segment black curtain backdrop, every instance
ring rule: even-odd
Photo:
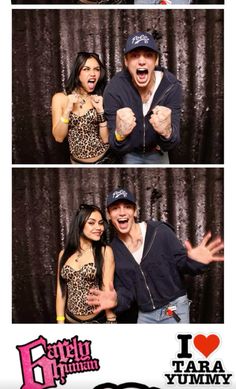
[[[68,10],[43,9],[39,10],[13,10],[12,20],[13,52],[13,126],[12,130],[13,164],[55,164],[69,163],[68,143],[56,144],[51,134],[51,98],[54,93],[63,89],[72,64],[78,51],[95,51],[99,53],[106,67],[108,80],[118,71],[122,69],[122,50],[127,36],[135,31],[145,30],[156,35],[158,30],[164,35],[161,44],[162,57],[160,62],[182,80],[184,95],[181,129],[181,145],[170,154],[171,163],[198,164],[202,163],[213,164],[223,164],[223,10],[177,9],[173,10],[159,9],[79,9]]]
[[[176,229],[177,236],[183,243],[188,238],[194,245],[199,242],[206,231],[211,230],[214,236],[223,234],[223,168],[217,168],[161,168],[128,168],[124,169],[112,168],[65,168],[13,168],[13,232],[12,243],[13,247],[12,282],[12,322],[17,323],[55,323],[55,290],[57,261],[58,253],[62,249],[70,220],[80,203],[93,203],[105,209],[106,197],[109,191],[119,186],[124,186],[135,192],[137,199],[139,220],[157,219],[170,222]],[[196,323],[223,323],[223,263],[214,263],[209,266],[209,270],[205,274],[194,277],[186,276],[186,282],[189,298],[193,301],[191,307],[191,322]]]

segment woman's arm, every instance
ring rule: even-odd
[[[63,297],[62,292],[62,291],[59,279],[60,277],[60,264],[61,258],[63,254],[63,251],[61,251],[59,255],[58,261],[57,280],[56,300],[56,319],[58,324],[63,324],[65,320],[65,308],[66,296],[64,295]]]
[[[109,132],[107,124],[107,121],[105,120],[103,104],[103,97],[101,96],[95,95],[91,95],[91,101],[94,108],[96,109],[98,117],[99,120],[103,120],[100,122],[99,123],[99,134],[104,144],[108,143]]]
[[[73,110],[73,104],[77,102],[78,98],[77,95],[73,94],[67,96],[62,93],[57,93],[53,96],[52,101],[52,133],[56,141],[62,143],[66,137],[68,133],[69,116],[71,111]]]
[[[101,288],[105,291],[109,291],[111,287],[113,285],[115,268],[115,264],[113,252],[111,248],[112,247],[107,246],[104,250],[104,255],[103,276],[103,288]],[[115,322],[116,320],[116,315],[111,309],[107,309],[105,310],[106,314],[106,317],[109,322]]]

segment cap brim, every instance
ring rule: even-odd
[[[133,201],[126,199],[118,199],[114,201],[109,203],[108,205],[107,203],[107,208],[108,208],[112,205],[113,205],[118,202],[120,201],[125,202],[132,204],[136,206],[136,203]]]
[[[125,55],[136,50],[143,49],[141,48],[146,49],[152,51],[158,54],[161,52],[157,49],[150,48],[146,46],[139,46],[137,47],[136,47],[130,50],[126,51],[124,51],[124,55]]]

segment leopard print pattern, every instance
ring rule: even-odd
[[[81,269],[77,270],[68,265],[64,265],[62,269],[61,274],[62,278],[66,281],[67,285],[67,307],[70,312],[76,316],[93,314],[94,306],[89,306],[86,302],[89,291],[92,287],[98,289],[98,283],[96,279],[96,268],[93,262],[87,264],[83,265]]]
[[[97,119],[97,111],[93,108],[88,110],[85,115],[81,116],[76,115],[75,113],[71,112],[69,118],[68,137],[70,152],[74,159],[81,159],[92,158],[100,156],[104,154],[108,150],[109,146],[108,144],[104,144],[99,134],[99,125]]]

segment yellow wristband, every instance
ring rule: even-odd
[[[115,137],[117,141],[123,141],[125,138],[125,136],[121,136],[116,130],[115,132]]]
[[[57,321],[61,321],[65,320],[65,316],[57,316],[56,319]]]
[[[64,118],[62,115],[60,119],[62,123],[67,124],[69,123],[69,119],[68,118]]]

